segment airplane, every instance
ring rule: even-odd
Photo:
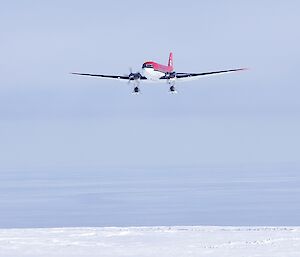
[[[168,65],[163,65],[152,61],[148,61],[142,64],[142,73],[139,72],[133,73],[131,68],[129,75],[110,75],[96,74],[82,73],[72,72],[71,74],[104,78],[109,79],[123,80],[128,81],[129,85],[132,81],[134,84],[133,94],[140,94],[140,82],[143,81],[160,82],[165,81],[169,86],[169,92],[173,93],[177,93],[175,86],[176,82],[196,80],[203,76],[217,75],[219,74],[240,71],[247,70],[244,68],[233,69],[214,71],[198,73],[191,73],[175,72],[173,60],[173,54],[174,53],[170,52],[168,61]]]

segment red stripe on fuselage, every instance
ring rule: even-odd
[[[165,73],[169,73],[173,72],[173,68],[172,66],[168,66],[160,64],[159,64],[155,62],[149,61],[151,62],[147,62],[144,64],[149,64],[153,65],[154,70],[159,71]]]

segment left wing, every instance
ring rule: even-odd
[[[127,80],[132,80],[133,78],[129,75],[110,75],[96,74],[80,73],[70,73],[76,75],[90,76],[95,77],[99,77],[108,79],[112,79]],[[144,80],[146,80],[146,77],[140,76],[139,79]]]

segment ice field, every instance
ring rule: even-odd
[[[274,257],[300,257],[300,251],[299,204],[299,173],[297,167],[278,166],[270,168],[245,168],[241,167],[226,169],[211,168],[191,169],[146,169],[62,170],[44,170],[10,171],[1,173],[0,201],[1,207],[0,218],[0,257],[17,257],[21,256],[40,257],[86,256],[117,257],[127,256],[134,257],[178,256],[241,257],[255,256]]]
[[[203,256],[214,257],[261,257],[299,257],[300,253],[300,227],[207,227],[196,226],[192,227],[146,227],[112,228],[63,228],[41,229],[0,229],[0,257],[17,257],[21,256],[36,257],[97,257],[120,257],[124,256],[137,257],[182,257],[186,256],[193,257]]]

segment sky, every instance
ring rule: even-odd
[[[227,168],[234,167],[265,167],[276,170],[279,166],[293,169],[293,178],[299,179],[297,171],[300,165],[300,112],[299,93],[300,35],[298,26],[300,22],[298,1],[180,1],[83,1],[6,1],[1,4],[0,17],[0,172],[4,177],[12,171],[17,172],[32,170],[58,173],[60,169],[81,171],[103,169],[167,169],[170,173],[177,168],[185,169],[201,167]],[[129,70],[140,71],[143,63],[149,59],[166,64],[170,50],[174,52],[174,65],[177,72],[202,72],[223,69],[247,67],[248,71],[206,78],[176,85],[179,94],[170,96],[167,84],[141,84],[142,95],[136,96],[131,94],[133,87],[125,82],[103,80],[96,78],[74,76],[69,72],[81,72],[111,74],[128,74]]]
[[[298,71],[300,57],[298,25],[300,21],[298,13],[300,6],[297,1],[186,1],[179,4],[171,1],[154,1],[150,3],[137,1],[91,1],[25,1],[11,1],[3,3],[0,12],[1,46],[0,75],[0,169],[29,167],[70,166],[165,166],[213,164],[256,163],[299,163],[300,123],[299,116],[300,106],[298,98],[300,92]],[[198,72],[231,68],[248,67],[250,71],[207,78],[178,85],[179,94],[175,96],[169,95],[167,85],[141,85],[142,94],[137,97],[131,95],[132,87],[124,83],[93,78],[72,76],[69,72],[85,72],[111,74],[128,74],[130,66],[137,72],[144,61],[149,60],[166,63],[169,51],[173,51],[175,67],[178,72]]]

